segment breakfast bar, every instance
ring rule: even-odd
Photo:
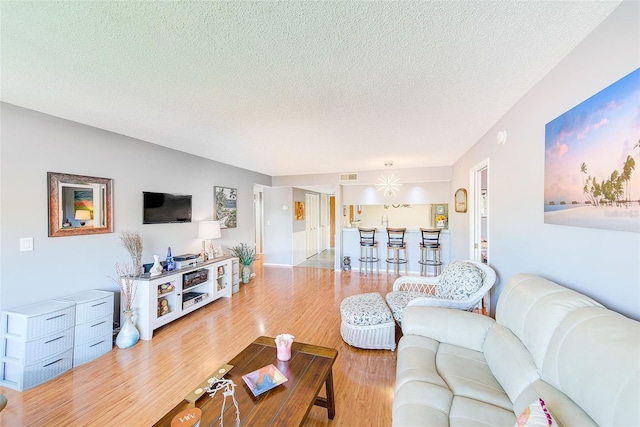
[[[418,262],[420,258],[420,243],[421,235],[419,226],[404,226],[406,229],[405,237],[408,268],[408,274],[420,274],[420,265]],[[360,270],[360,264],[358,260],[360,252],[359,233],[357,227],[342,227],[343,256],[350,256],[352,268]],[[381,272],[386,271],[386,249],[388,237],[385,226],[370,227],[376,229],[375,240],[378,242],[379,266]],[[450,235],[448,229],[442,229],[440,235],[441,260],[444,265],[450,261]],[[361,225],[361,227],[366,227],[366,225]]]

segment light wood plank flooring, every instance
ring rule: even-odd
[[[0,387],[0,391],[8,398],[8,406],[0,414],[0,426],[149,426],[181,400],[192,388],[211,374],[213,370],[230,359],[258,336],[292,333],[297,341],[336,348],[339,354],[333,369],[337,411],[334,421],[327,420],[326,409],[314,407],[308,416],[304,426],[390,426],[395,374],[396,353],[386,350],[363,350],[350,347],[342,341],[339,330],[340,324],[339,305],[344,297],[363,292],[377,291],[384,295],[391,290],[394,278],[383,273],[365,276],[355,272],[335,272],[330,269],[263,267],[256,265],[256,277],[230,299],[220,299],[156,331],[152,341],[140,341],[132,348],[123,350],[116,348],[106,355],[72,370],[45,384],[23,392]]]

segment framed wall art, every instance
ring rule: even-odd
[[[640,149],[638,116],[640,93],[640,67],[546,124],[545,129],[544,202],[544,223],[550,224],[634,232],[640,232]]]
[[[454,197],[455,211],[457,212],[466,213],[467,209],[467,193],[466,189],[462,188],[459,188],[455,193]]]
[[[305,211],[304,202],[300,201],[295,201],[295,207],[294,211],[295,215],[295,220],[304,220]]]
[[[214,189],[214,209],[215,219],[220,222],[220,228],[237,228],[237,188],[219,187],[215,186]]]
[[[47,172],[49,199],[49,237],[109,233],[113,233],[112,206],[112,179],[61,173]]]

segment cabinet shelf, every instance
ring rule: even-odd
[[[158,294],[157,298],[160,299],[164,297],[166,297],[175,294],[175,290],[173,291],[167,292],[162,294]]]
[[[185,287],[183,288],[183,292],[189,292],[193,290],[193,289],[200,288],[204,286],[210,286],[212,281],[208,280],[205,282],[201,283],[189,286],[190,287]]]

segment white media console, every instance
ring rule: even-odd
[[[151,340],[153,336],[153,331],[185,315],[222,297],[230,298],[233,290],[234,281],[238,276],[233,272],[234,263],[237,259],[231,256],[223,256],[197,265],[168,272],[164,272],[158,276],[152,277],[146,276],[137,280],[137,292],[133,303],[134,317],[134,322],[140,333],[140,340]],[[122,315],[121,324],[125,321]]]

